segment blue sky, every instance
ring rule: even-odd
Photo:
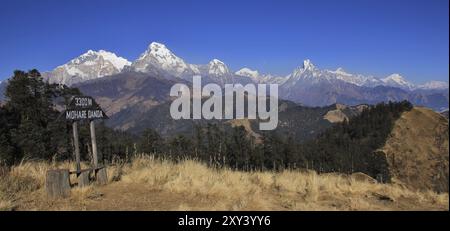
[[[431,79],[449,81],[449,0],[325,0],[303,1],[263,0],[181,1],[121,1],[117,0],[97,1],[4,0],[0,2],[0,80],[11,75],[13,70],[37,68],[41,71],[50,70],[91,49],[103,49],[111,51],[132,61],[153,41],[163,42],[176,54],[190,63],[206,63],[213,58],[223,60],[233,71],[245,66],[267,73],[285,75],[301,64],[303,59],[309,58],[319,68],[335,69],[340,66],[352,73],[372,74],[380,78],[396,72],[417,84]]]

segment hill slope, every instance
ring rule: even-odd
[[[399,181],[415,189],[432,189],[436,191],[443,191],[448,192],[449,186],[449,147],[448,120],[441,115],[429,109],[419,107],[415,107],[410,111],[404,112],[401,116],[395,123],[390,135],[385,144],[381,149],[385,154],[389,165],[389,170],[394,180]]]

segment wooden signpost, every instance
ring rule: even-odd
[[[73,125],[74,142],[77,162],[77,170],[80,170],[78,165],[79,163],[79,157],[78,136],[77,121],[88,121],[90,125],[90,129],[92,146],[93,154],[94,166],[98,167],[97,147],[95,133],[95,125],[94,120],[101,119],[106,119],[107,117],[103,111],[93,98],[88,96],[75,96],[72,100],[64,114],[67,121],[72,121]]]
[[[89,170],[93,170],[95,179],[98,183],[103,184],[107,182],[106,169],[102,166],[98,166],[98,156],[94,120],[101,119],[106,119],[107,117],[103,111],[93,98],[88,96],[75,96],[72,100],[65,112],[65,117],[67,121],[71,121],[73,124],[73,131],[75,151],[76,161],[76,173],[79,180],[78,184],[82,187],[89,184]],[[79,144],[78,139],[79,139],[77,125],[79,121],[84,121],[89,122],[91,138],[92,148],[93,165],[93,169],[83,170],[81,169],[80,160]]]
[[[66,121],[72,122],[74,153],[75,151],[76,171],[62,170],[50,170],[47,174],[46,185],[47,191],[50,196],[66,196],[71,188],[66,185],[70,185],[69,174],[76,174],[79,188],[89,185],[91,172],[93,173],[93,177],[98,184],[107,184],[107,175],[105,166],[99,166],[98,161],[98,156],[94,121],[100,119],[106,119],[108,118],[104,112],[91,96],[75,96],[71,101],[64,113]],[[78,127],[79,122],[89,122],[92,147],[93,168],[82,169],[81,166],[79,142]]]

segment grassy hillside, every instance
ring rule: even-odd
[[[0,209],[5,210],[449,210],[448,201],[449,197],[447,193],[439,194],[429,191],[414,191],[395,184],[380,184],[363,180],[365,178],[333,174],[323,174],[319,175],[314,172],[287,171],[277,172],[243,172],[226,169],[213,169],[193,160],[185,160],[178,163],[156,159],[151,156],[140,156],[126,164],[120,163],[108,168],[109,184],[105,186],[90,186],[82,189],[74,188],[69,198],[54,200],[46,197],[43,187],[45,172],[49,168],[73,166],[73,163],[66,162],[62,163],[26,162],[14,167],[9,171],[3,171],[0,181]]]
[[[380,151],[385,155],[389,165],[389,170],[394,179],[414,188],[421,189],[432,189],[436,191],[443,191],[448,192],[449,188],[449,143],[448,120],[438,113],[426,108],[415,107],[410,111],[404,112],[396,122],[385,144]]]

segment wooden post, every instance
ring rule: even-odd
[[[98,168],[98,160],[97,149],[96,138],[95,129],[95,125],[93,120],[91,120],[90,123],[90,130],[92,146],[93,159],[94,163],[94,168]]]
[[[77,174],[81,172],[80,156],[79,143],[78,132],[77,123],[75,120],[72,125],[73,125],[73,132],[74,142],[75,150],[76,164],[76,168]]]
[[[65,197],[69,195],[70,193],[70,185],[69,170],[67,169],[62,169],[58,170],[48,170],[46,174],[46,180],[45,185],[46,191],[48,196],[53,197]]]
[[[107,184],[107,172],[105,167],[99,168],[98,164],[98,160],[97,145],[96,141],[95,124],[93,120],[91,120],[90,123],[90,130],[92,146],[92,152],[93,156],[94,168],[95,179],[99,185],[103,185]]]
[[[77,174],[78,186],[79,187],[85,187],[89,185],[90,183],[89,174],[90,176],[90,171],[82,171],[82,172]]]

